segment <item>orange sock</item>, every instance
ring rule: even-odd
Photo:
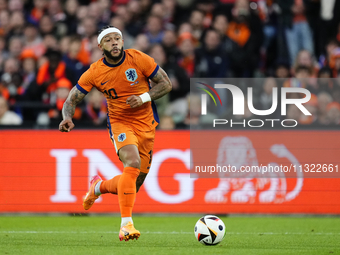
[[[131,217],[132,215],[132,211],[134,204],[136,196],[136,180],[139,174],[140,170],[137,168],[129,167],[125,167],[123,171],[123,173],[120,177],[118,183],[118,195],[121,214],[121,217]]]
[[[103,181],[102,182],[100,186],[100,190],[101,194],[110,193],[114,194],[118,194],[118,183],[121,176],[122,175],[118,175],[113,178],[109,180]]]

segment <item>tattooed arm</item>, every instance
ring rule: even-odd
[[[59,126],[59,130],[62,132],[67,132],[71,131],[74,127],[75,126],[72,120],[72,118],[75,112],[76,106],[76,105],[82,101],[82,100],[86,95],[79,90],[78,90],[76,86],[74,86],[70,92],[63,106],[62,113],[63,117],[63,121],[61,122]]]
[[[157,99],[160,98],[168,93],[172,90],[172,85],[170,80],[168,76],[164,70],[160,67],[156,74],[155,75],[152,79],[152,80],[155,84],[148,93],[149,94],[152,101]],[[139,107],[143,104],[142,99],[138,96],[133,95],[128,98],[126,102],[128,104],[130,104],[131,108]]]
[[[164,70],[160,67],[156,74],[152,79],[152,80],[155,84],[149,92],[149,94],[151,98],[152,101],[162,97],[166,94],[170,92],[172,89],[172,85],[170,80],[168,76]]]

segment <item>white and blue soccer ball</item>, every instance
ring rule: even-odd
[[[225,225],[221,219],[216,216],[212,215],[206,215],[198,220],[195,226],[194,232],[195,232],[196,239],[201,243],[205,245],[215,245],[221,242],[223,239],[225,235],[226,230],[225,229]]]

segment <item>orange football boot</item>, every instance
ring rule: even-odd
[[[124,240],[127,241],[131,239],[132,240],[136,238],[137,241],[140,236],[140,232],[134,228],[133,224],[130,222],[128,222],[128,224],[122,227],[121,228],[119,233],[119,237],[120,241]]]
[[[89,210],[95,201],[95,200],[99,198],[100,195],[98,196],[95,195],[95,187],[98,182],[102,180],[100,176],[96,175],[97,176],[93,176],[90,181],[90,187],[88,192],[87,192],[85,197],[83,201],[83,206],[85,210]]]

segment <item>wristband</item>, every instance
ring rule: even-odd
[[[148,94],[147,92],[139,96],[141,99],[143,103],[151,101],[151,96],[150,98],[149,92]]]

